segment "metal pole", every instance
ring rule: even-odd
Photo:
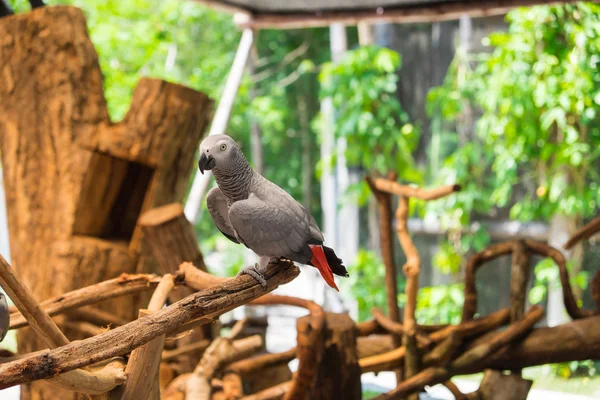
[[[210,128],[208,135],[221,134],[225,132],[238,89],[241,81],[254,39],[254,33],[252,29],[246,28],[243,33],[219,103]],[[184,210],[186,216],[193,225],[196,222],[200,213],[200,205],[209,185],[211,179],[211,175],[209,171],[205,171],[205,175],[199,174],[197,170]]]

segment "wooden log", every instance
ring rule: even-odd
[[[112,392],[109,397],[112,400],[132,400],[142,398],[151,398],[154,387],[158,387],[159,371],[162,351],[164,347],[165,334],[158,336],[147,343],[133,350],[129,358],[125,372],[128,378],[126,383]],[[140,310],[139,317],[147,316],[154,312],[158,311],[162,308],[174,286],[174,280],[172,275],[166,274],[162,279],[153,294],[147,310]]]
[[[128,361],[126,371],[127,379],[126,383],[111,393],[110,400],[122,400],[145,399],[150,397],[153,388],[158,379],[158,374],[160,363],[160,357],[164,344],[165,335],[160,335],[147,343],[139,347],[132,351]],[[150,310],[140,310],[140,317],[150,314]]]
[[[207,322],[213,318],[263,295],[266,291],[253,278],[244,275],[229,280],[222,285],[192,295],[157,312],[91,338],[71,343],[54,350],[46,350],[0,365],[0,389],[39,379],[45,379],[78,368],[84,367],[115,356],[125,354],[159,336],[173,331],[185,322],[198,319]],[[292,264],[281,261],[277,265],[270,264],[265,275],[267,279],[267,292],[273,290],[281,284],[289,282],[299,274],[299,269]]]
[[[362,398],[360,378],[361,372],[358,362],[355,327],[353,322],[347,314],[340,314],[326,313],[325,328],[324,334],[326,338],[324,345],[324,351],[319,364],[312,367],[317,369],[315,381],[309,392],[305,395],[304,399],[325,400],[336,398],[351,400],[358,400]]]
[[[514,374],[504,375],[501,371],[493,370],[486,370],[479,388],[477,392],[481,400],[526,400],[533,381],[524,379],[520,376]]]
[[[199,248],[192,226],[185,216],[181,203],[172,203],[145,212],[140,218],[139,223],[144,234],[144,238],[159,266],[161,273],[175,273],[182,262],[189,262],[203,271],[208,271]]]
[[[78,8],[60,6],[39,8],[29,12],[0,19],[0,70],[4,76],[0,83],[0,101],[3,105],[0,138],[12,260],[19,276],[40,301],[126,273],[149,272],[154,267],[141,255],[140,234],[137,220],[140,213],[154,207],[183,200],[198,143],[208,123],[212,102],[205,94],[178,85],[155,79],[141,79],[135,90],[129,112],[120,123],[112,123],[109,119],[97,55],[87,33],[85,18]],[[141,296],[131,296],[101,307],[123,318],[132,320],[148,299]],[[74,398],[73,394],[58,392],[40,383],[22,389],[23,398]],[[26,353],[42,348],[43,344],[25,328],[18,333],[19,352]],[[98,192],[107,193],[106,201],[99,201]],[[113,181],[105,168],[112,171]]]
[[[140,218],[139,224],[142,228],[144,240],[152,255],[157,262],[161,274],[177,272],[180,265],[184,262],[192,263],[197,268],[203,271],[207,271],[202,254],[199,249],[196,237],[193,231],[193,227],[184,214],[183,206],[179,203],[172,203],[145,212]],[[189,349],[189,345],[206,340],[212,340],[218,333],[218,324],[207,324],[178,340],[176,345],[185,347]],[[187,351],[178,358],[179,368],[182,373],[192,372],[202,356],[202,352]],[[180,287],[172,292],[169,298],[171,302],[175,302],[193,293],[193,289],[186,287]]]

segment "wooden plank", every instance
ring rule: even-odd
[[[357,25],[362,22],[375,24],[380,23],[426,23],[458,19],[463,15],[468,15],[474,18],[485,17],[504,14],[516,7],[565,3],[573,3],[576,1],[533,0],[489,0],[487,1],[467,1],[444,3],[389,9],[380,8],[370,11],[361,10],[351,11],[335,11],[308,13],[286,14],[264,13],[256,14],[238,23],[241,28],[266,29],[294,29],[323,27],[335,23],[341,23],[347,25]]]

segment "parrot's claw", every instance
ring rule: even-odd
[[[250,266],[243,269],[236,275],[238,276],[242,276],[240,275],[246,274],[250,276],[256,280],[263,288],[267,288],[267,282],[263,275],[258,271],[259,266],[256,263],[254,266]]]

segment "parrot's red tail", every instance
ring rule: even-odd
[[[318,245],[310,245],[311,250],[312,254],[311,264],[317,268],[324,279],[329,286],[340,292],[336,284],[334,279],[332,270],[328,262],[324,251],[322,246]]]

